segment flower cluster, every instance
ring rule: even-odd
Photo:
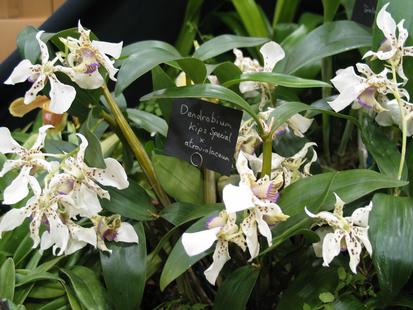
[[[6,160],[0,172],[1,177],[15,170],[21,170],[3,192],[3,203],[11,205],[26,200],[23,207],[10,209],[0,220],[0,237],[3,232],[10,231],[21,225],[27,218],[30,222],[30,235],[33,241],[33,249],[39,245],[42,251],[52,247],[54,255],[70,254],[89,244],[102,250],[108,251],[104,240],[138,243],[138,236],[130,224],[121,221],[119,216],[105,217],[98,215],[102,209],[98,198],[110,199],[109,194],[101,185],[124,189],[129,186],[126,174],[120,163],[112,158],[105,158],[106,169],[102,169],[90,167],[84,162],[85,151],[88,145],[86,138],[82,134],[77,134],[81,141],[79,147],[69,154],[48,154],[42,152],[47,130],[53,126],[45,125],[40,128],[35,143],[29,148],[23,147],[13,139],[9,130],[4,127],[0,128],[0,153],[15,155],[10,159]],[[80,223],[85,223],[86,227],[80,225]],[[51,158],[56,160],[46,160]]]
[[[318,226],[327,225],[320,228],[316,231],[320,237],[320,241],[312,245],[316,254],[324,259],[323,266],[328,266],[334,258],[342,251],[348,251],[350,258],[349,266],[353,273],[357,273],[356,269],[360,261],[360,256],[363,245],[371,257],[372,253],[372,247],[368,237],[368,220],[369,214],[373,207],[372,202],[366,207],[356,209],[350,217],[343,217],[343,209],[344,203],[336,193],[335,195],[336,199],[335,208],[333,213],[323,211],[316,214],[311,213],[307,208],[305,210],[308,216],[316,220]]]
[[[375,118],[377,123],[382,126],[398,125],[402,129],[404,121],[407,125],[407,136],[413,135],[412,125],[412,115],[413,105],[409,102],[410,97],[407,91],[401,87],[406,84],[408,80],[403,69],[403,58],[407,56],[413,56],[413,46],[404,47],[409,32],[404,28],[404,19],[397,24],[387,9],[389,2],[378,12],[376,22],[378,27],[383,33],[385,38],[377,51],[368,51],[362,58],[378,59],[384,62],[384,68],[381,72],[376,74],[367,64],[359,63],[355,64],[360,75],[356,74],[352,66],[337,71],[337,74],[331,81],[340,94],[333,100],[329,102],[331,108],[337,112],[342,110],[353,103],[353,108],[358,108],[362,107],[368,111],[377,113]],[[397,82],[399,78],[402,82]],[[388,96],[393,95],[393,99]]]
[[[50,59],[49,51],[47,45],[40,39],[44,31],[39,31],[36,36],[40,49],[40,56],[41,64],[32,64],[30,60],[26,59],[22,60],[15,68],[5,83],[12,85],[26,81],[33,83],[31,87],[26,93],[24,97],[24,103],[27,105],[35,101],[37,94],[45,88],[47,82],[51,83],[49,95],[51,99],[47,109],[56,114],[62,114],[68,110],[76,97],[76,91],[73,86],[62,83],[58,78],[57,74],[64,74],[67,76],[80,87],[86,89],[95,89],[100,87],[104,84],[104,80],[99,71],[100,66],[104,67],[108,73],[110,79],[116,80],[115,75],[118,70],[113,66],[113,62],[107,55],[117,58],[121,55],[122,43],[111,43],[93,40],[90,39],[90,30],[85,30],[82,26],[79,20],[78,27],[78,32],[80,37],[77,39],[70,37],[60,39],[67,48],[67,53],[58,52],[53,59]]]

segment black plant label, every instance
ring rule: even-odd
[[[356,0],[354,5],[352,17],[352,20],[369,27],[371,27],[374,21],[375,13],[376,12],[377,0]]]
[[[240,125],[242,116],[242,112],[216,104],[197,99],[176,99],[173,104],[173,108],[170,119],[166,145],[165,150],[166,154],[180,158],[189,162],[194,166],[207,168],[218,172],[225,175],[229,175],[231,171],[232,161],[234,154]]]

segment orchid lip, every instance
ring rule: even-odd
[[[357,101],[361,106],[362,106],[367,109],[371,109],[372,107],[366,103],[367,102],[363,100],[359,97],[358,96]]]
[[[86,69],[87,68],[85,72],[86,74],[90,74],[96,71],[100,66],[100,64],[98,63],[94,63],[86,65]]]

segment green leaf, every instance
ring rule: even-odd
[[[8,258],[1,266],[0,271],[0,299],[6,298],[5,299],[13,300],[14,296],[15,282],[15,267],[14,262],[12,258]]]
[[[157,66],[151,70],[152,78],[153,90],[158,90],[173,87],[177,86],[175,84],[175,83],[169,76],[160,66]],[[162,112],[162,114],[166,121],[169,121],[170,113],[171,113],[173,104],[171,99],[159,99],[157,101]]]
[[[219,85],[205,84],[197,84],[199,85],[194,85],[182,87],[171,88],[155,91],[142,97],[140,100],[144,101],[152,99],[165,98],[205,98],[218,99],[226,101],[230,103],[235,107],[243,110],[249,114],[258,122],[259,122],[258,116],[254,111],[252,107],[241,97],[237,94],[229,89]]]
[[[365,117],[361,128],[363,142],[369,152],[373,157],[382,173],[395,179],[397,178],[398,174],[400,159],[401,155],[396,144],[385,135],[383,128],[374,124],[370,117]],[[402,179],[407,180],[407,166],[405,162]]]
[[[215,299],[213,309],[219,310],[234,309],[245,309],[249,298],[254,287],[260,272],[259,269],[250,265],[249,265],[238,268],[234,271],[227,277],[218,291]]]
[[[16,282],[15,286],[18,287],[22,286],[26,284],[31,283],[42,280],[52,280],[64,282],[63,281],[59,276],[48,272],[38,271],[28,271],[30,272],[25,275],[21,276],[22,275],[17,275],[16,278]]]
[[[136,109],[127,109],[128,118],[139,127],[144,129],[148,132],[152,134],[154,133],[158,133],[165,137],[166,137],[168,129],[168,125],[165,120],[151,113]]]
[[[76,266],[70,269],[62,269],[62,272],[68,277],[77,296],[83,306],[87,309],[106,310],[106,304],[104,296],[104,290],[99,281],[95,272],[88,268],[81,266]]]
[[[31,290],[28,296],[28,297],[32,298],[41,299],[47,299],[59,297],[65,295],[65,291],[61,283],[60,282],[52,281],[45,281],[43,282],[36,283],[36,285]]]
[[[154,48],[158,48],[166,51],[171,53],[172,54],[179,55],[179,53],[175,48],[175,47],[170,44],[163,41],[153,40],[145,40],[128,45],[122,48],[122,52],[120,58],[125,58],[133,54],[138,53],[143,50],[146,50]]]
[[[261,13],[259,8],[254,0],[231,0],[244,25],[247,31],[250,36],[265,37],[270,37],[270,35],[265,18]]]
[[[326,22],[332,22],[336,14],[338,8],[340,4],[340,0],[322,0],[324,12],[324,21]]]
[[[305,303],[315,307],[320,304],[319,296],[321,293],[335,290],[338,283],[337,273],[335,269],[331,267],[330,268],[320,267],[311,267],[304,268],[302,272],[297,274],[295,279],[289,283],[288,288],[284,291],[282,296],[276,309],[281,310],[302,309],[304,304]]]
[[[150,203],[150,198],[145,191],[136,181],[129,179],[129,187],[123,190],[119,190],[111,187],[107,189],[110,195],[110,200],[102,199],[101,202],[103,209],[119,214],[127,218],[142,221],[154,220],[157,212],[156,208]]]
[[[177,278],[189,268],[198,261],[210,253],[212,249],[209,250],[194,256],[188,256],[185,251],[182,244],[181,238],[179,238],[169,255],[162,271],[160,279],[160,286],[161,292],[173,281]],[[202,218],[189,227],[185,232],[196,232],[205,229],[208,216]]]
[[[297,44],[290,54],[288,54],[283,62],[285,62],[285,66],[283,72],[290,74],[311,63],[326,57],[344,52],[353,49],[370,46],[371,42],[371,36],[365,28],[354,22],[350,21],[337,21],[324,24],[311,32],[302,40]]]
[[[119,94],[138,78],[152,69],[159,64],[175,60],[182,58],[182,56],[176,51],[167,50],[156,47],[154,48],[142,49],[131,55],[124,61],[118,73],[117,77],[117,81],[115,89],[115,94]]]
[[[373,261],[379,280],[379,284],[385,295],[388,299],[397,295],[409,278],[413,269],[413,242],[412,244],[413,236],[413,199],[406,197],[398,197],[382,194],[376,194],[373,198],[373,208],[369,216],[369,238],[372,244],[373,250]]]
[[[186,203],[173,203],[169,208],[165,208],[161,211],[160,216],[165,219],[169,222],[176,226],[182,225],[184,223],[197,219],[213,212],[221,210],[224,208],[222,203],[216,204],[198,205]]]
[[[184,58],[177,60],[177,62],[180,67],[186,74],[194,83],[202,83],[206,80],[207,70],[205,64],[197,58],[187,57],[188,58]]]
[[[161,185],[168,194],[176,199],[177,201],[198,204],[203,204],[203,179],[200,170],[188,163],[174,157],[159,155],[154,155],[152,159],[155,170]]]
[[[15,262],[16,265],[18,266],[20,262],[30,254],[31,254],[33,245],[33,242],[29,234],[27,234],[21,241],[18,246],[15,252],[14,253],[13,258]]]
[[[214,67],[211,73],[214,73],[217,77],[220,82],[220,83],[224,83],[230,80],[238,79],[242,72],[240,70],[234,63],[230,62],[227,61],[214,66]]]
[[[276,3],[272,26],[275,31],[273,32],[276,32],[275,27],[277,24],[282,23],[291,23],[293,20],[296,13],[297,8],[301,0],[278,0]]]
[[[335,299],[334,295],[332,293],[328,292],[324,292],[319,294],[319,299],[324,303],[330,303],[334,301]]]
[[[108,253],[100,252],[100,259],[102,266],[103,274],[108,291],[115,309],[138,309],[142,300],[145,285],[146,275],[146,240],[142,222],[134,227],[139,237],[139,244],[132,244],[110,243],[109,248],[113,253]]]
[[[269,38],[250,37],[246,37],[226,34],[228,35],[221,35],[213,38],[209,40],[204,43],[194,52],[193,57],[198,58],[201,60],[206,60],[229,51],[231,51],[235,48],[250,47],[261,45],[269,41]]]
[[[257,73],[243,73],[239,79],[231,80],[224,83],[223,86],[227,87],[232,85],[237,84],[243,81],[252,81],[263,82],[271,84],[276,85],[293,88],[303,88],[326,87],[331,87],[331,85],[325,82],[316,80],[305,79],[298,77],[290,75],[272,72],[259,72]]]
[[[69,309],[71,308],[67,307],[67,301],[66,297],[61,297],[51,301],[36,309],[41,310],[64,310]]]
[[[21,58],[30,60],[34,64],[35,64],[40,55],[40,48],[38,43],[36,39],[36,35],[39,30],[31,26],[27,26],[18,34],[17,39],[17,47]]]
[[[321,210],[331,210],[334,206],[334,197],[333,192],[337,193],[345,203],[350,203],[378,189],[399,187],[407,184],[406,182],[393,179],[374,171],[361,169],[355,169],[338,172],[332,172],[320,174],[301,179],[290,185],[282,191],[278,203],[285,213],[291,217],[288,220],[277,225],[273,230],[273,245],[260,254],[264,254],[275,248],[287,238],[299,232],[304,228],[310,227],[311,221],[305,213],[303,208],[306,206],[313,212],[317,212]],[[326,195],[326,199],[321,199],[321,204],[319,199]]]
[[[368,309],[368,307],[366,306],[355,297],[351,295],[346,295],[348,296],[339,297],[333,304],[334,309],[337,310],[357,310]]]

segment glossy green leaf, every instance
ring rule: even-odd
[[[333,303],[333,306],[335,310],[358,310],[367,309],[369,308],[355,297],[351,295],[347,295],[339,298]]]
[[[106,304],[104,294],[104,290],[95,272],[88,268],[81,266],[76,266],[70,269],[62,269],[62,272],[68,277],[73,288],[78,298],[83,306],[87,309],[91,309],[102,310],[106,309]]]
[[[14,262],[12,258],[9,258],[1,265],[0,270],[0,299],[6,298],[5,299],[13,300],[14,296],[15,282],[15,267]]]
[[[251,37],[247,37],[232,35],[221,35],[213,38],[209,40],[204,43],[194,52],[193,57],[198,58],[201,60],[206,60],[229,51],[231,51],[235,48],[250,47],[261,45],[269,41],[269,38]]]
[[[38,308],[35,309],[39,310],[69,310],[70,308],[67,304],[67,298],[65,297],[59,297],[61,298],[57,298],[43,305]]]
[[[17,47],[21,58],[30,60],[34,64],[35,64],[40,55],[40,48],[38,43],[36,39],[36,35],[39,30],[31,26],[27,26],[20,32],[17,38]]]
[[[333,268],[319,267],[310,267],[303,269],[303,271],[297,275],[296,279],[290,282],[287,288],[284,292],[278,304],[276,309],[280,310],[303,309],[304,303],[315,306],[320,304],[319,295],[324,292],[334,292],[338,283],[337,271]]]
[[[207,70],[205,64],[200,60],[196,58],[188,57],[187,58],[183,58],[178,60],[177,61],[180,67],[186,74],[194,83],[202,83],[205,81],[207,74]]]
[[[331,87],[331,85],[322,81],[306,79],[290,75],[272,72],[259,72],[257,73],[243,73],[239,79],[231,80],[224,83],[223,86],[227,87],[232,85],[237,84],[243,81],[254,81],[268,83],[274,85],[276,85],[293,88],[304,88],[327,87]]]
[[[333,193],[337,193],[345,203],[349,203],[370,193],[376,190],[384,188],[392,188],[406,185],[406,182],[393,179],[374,171],[361,169],[354,169],[345,171],[324,173],[308,177],[300,180],[290,185],[282,191],[278,203],[286,214],[290,216],[288,220],[277,225],[273,230],[273,245],[261,253],[266,253],[277,246],[287,238],[298,232],[302,229],[310,226],[311,222],[304,210],[305,205],[313,212],[317,212],[321,210],[331,210],[334,206],[335,199]],[[326,195],[326,199],[319,199]]]
[[[179,238],[169,255],[167,260],[162,271],[160,279],[160,288],[162,292],[168,285],[182,274],[189,268],[194,264],[207,255],[213,250],[211,249],[209,250],[194,256],[188,256],[185,251],[182,244],[181,238]],[[202,218],[189,227],[185,232],[195,232],[200,231],[205,229],[208,216]]]
[[[129,56],[133,54],[141,52],[142,50],[146,50],[154,48],[158,48],[166,51],[171,53],[172,54],[179,55],[179,53],[175,48],[175,47],[170,44],[163,41],[153,40],[144,40],[146,41],[142,41],[134,43],[133,43],[122,48],[121,59]]]
[[[189,163],[173,157],[161,155],[154,155],[152,158],[155,171],[162,186],[167,193],[178,201],[197,204],[203,204],[203,179],[200,170]]]
[[[258,6],[254,0],[232,0],[232,2],[243,23],[243,24],[247,31],[250,36],[265,37],[270,37],[270,33],[263,15],[262,15]]]
[[[248,265],[239,268],[232,272],[224,281],[220,287],[218,291],[215,299],[213,309],[216,310],[239,309],[245,309],[249,298],[254,287],[260,272],[259,269],[250,265]]]
[[[336,14],[338,8],[340,4],[340,0],[322,0],[324,12],[324,21],[326,22],[332,22]]]
[[[302,40],[295,47],[286,57],[284,61],[285,65],[283,72],[290,74],[305,66],[306,65],[326,57],[344,52],[353,49],[370,46],[371,44],[371,36],[365,28],[355,22],[349,21],[334,21],[336,22],[327,23],[317,28],[311,32]],[[277,70],[277,65],[274,69]]]
[[[176,50],[176,52],[155,47],[155,48],[142,49],[135,53],[129,56],[123,63],[117,75],[117,81],[115,89],[115,94],[119,94],[125,89],[132,83],[144,74],[148,72],[156,66],[162,63],[175,60],[182,58]]]
[[[31,271],[33,272],[28,271],[30,272],[25,275],[21,276],[22,275],[17,275],[16,278],[16,282],[15,286],[18,287],[31,283],[42,280],[52,280],[59,281],[63,282],[63,280],[58,276],[52,273],[39,271],[41,272],[35,271]]]
[[[154,90],[158,90],[173,87],[175,87],[175,83],[171,78],[160,66],[157,66],[151,70],[153,89]],[[158,99],[157,101],[162,112],[162,114],[166,121],[169,121],[170,113],[171,113],[173,104],[171,99]]]
[[[28,296],[28,297],[32,298],[41,299],[45,299],[56,298],[65,295],[65,291],[61,283],[60,282],[52,281],[44,281],[36,283],[36,284],[31,290]]]
[[[193,85],[189,86],[172,88],[155,91],[142,97],[141,100],[144,101],[152,99],[163,98],[205,98],[218,99],[222,100],[227,101],[237,108],[243,110],[249,114],[258,122],[259,122],[257,115],[253,109],[244,99],[234,92],[220,85],[205,84],[203,85]]]
[[[224,207],[222,203],[203,205],[198,205],[186,203],[178,203],[180,202],[172,204],[169,208],[165,208],[161,211],[160,216],[165,219],[169,222],[176,226],[178,226],[189,221],[197,219],[211,213],[215,211],[222,210]]]
[[[16,265],[18,266],[20,262],[30,254],[32,253],[33,242],[29,234],[27,234],[21,241],[16,250],[14,253],[13,258],[15,262]]]
[[[100,252],[100,259],[107,290],[115,309],[126,310],[139,308],[142,298],[144,290],[146,277],[146,240],[143,225],[140,223],[134,227],[139,237],[139,244],[132,244],[110,243],[109,248],[113,253],[108,253]]]
[[[385,135],[383,128],[373,123],[370,117],[366,117],[363,121],[361,128],[363,142],[369,152],[373,157],[382,173],[395,179],[397,178],[398,174],[400,159],[401,155],[396,144],[391,139]],[[405,164],[404,166],[402,179],[407,180],[407,165]]]
[[[168,125],[165,120],[151,113],[136,109],[127,109],[128,117],[134,124],[152,134],[157,133],[161,134],[162,136],[166,137],[168,129]]]
[[[157,211],[156,209],[150,201],[150,197],[146,194],[145,190],[135,181],[129,179],[129,187],[123,190],[119,190],[110,186],[107,189],[110,195],[110,200],[102,199],[101,202],[103,209],[119,214],[127,218],[142,221],[152,220],[155,219],[154,215]]]
[[[298,6],[301,0],[278,0],[276,3],[274,15],[272,25],[274,29],[276,27],[275,26],[281,22],[282,23],[291,23],[295,15]]]
[[[67,285],[64,285],[65,290],[68,301],[72,310],[82,310],[81,306],[77,298],[76,297],[74,292],[72,288]]]
[[[369,217],[369,238],[372,244],[373,250],[373,262],[379,279],[379,283],[381,288],[388,298],[396,296],[409,278],[413,270],[413,242],[413,199],[406,197],[398,197],[382,194],[376,194],[373,199],[373,207]]]
[[[220,83],[224,83],[228,81],[236,79],[240,77],[241,73],[240,69],[233,63],[227,61],[214,66],[214,67],[211,73],[215,74],[220,82]]]

